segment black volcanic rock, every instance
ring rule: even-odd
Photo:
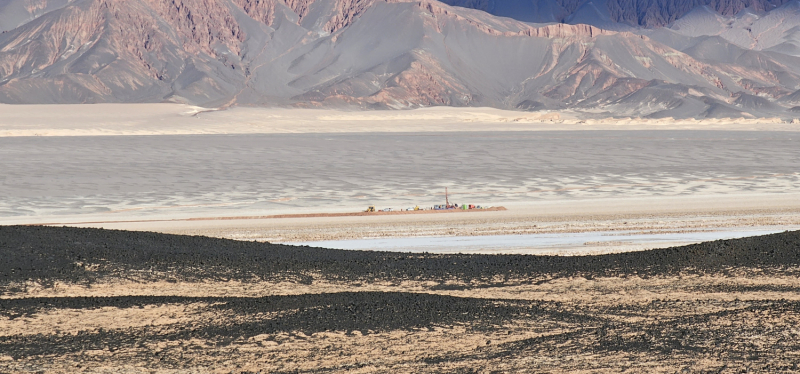
[[[788,267],[800,265],[800,231],[733,240],[722,240],[674,248],[596,256],[448,255],[336,250],[188,236],[96,229],[23,226],[0,226],[0,256],[5,262],[0,268],[0,290],[22,281],[91,283],[99,279],[137,273],[144,277],[153,272],[158,277],[168,276],[177,280],[194,281],[202,279],[227,280],[248,280],[259,279],[271,281],[289,280],[309,284],[315,279],[358,281],[395,280],[400,279],[423,280],[455,279],[465,283],[479,284],[499,274],[507,278],[525,278],[535,280],[558,275],[616,276],[635,273],[644,276],[698,272],[719,272],[732,267]]]
[[[800,233],[793,232],[647,251],[595,256],[567,257],[506,255],[444,255],[348,251],[149,233],[77,228],[0,226],[0,296],[0,318],[0,372],[124,371],[134,367],[155,371],[202,372],[336,372],[355,369],[365,372],[575,372],[670,371],[700,369],[706,372],[796,372],[800,315],[797,279],[800,262]]]

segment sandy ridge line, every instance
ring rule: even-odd
[[[6,105],[0,104],[0,137],[121,136],[148,136],[264,134],[409,132],[485,132],[489,124],[493,132],[538,131],[634,130],[800,131],[800,125],[778,118],[678,119],[616,118],[580,119],[581,113],[567,111],[561,112],[526,112],[488,108],[465,108],[437,107],[395,111],[353,111],[328,109],[272,108],[245,107],[203,108],[180,104],[108,104]]]

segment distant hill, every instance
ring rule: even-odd
[[[800,88],[800,60],[796,48],[800,27],[785,27],[798,20],[798,3],[755,2],[707,3],[666,8],[688,10],[669,13],[614,3],[525,2],[459,1],[455,7],[438,1],[380,0],[9,0],[0,10],[0,103],[182,102],[211,107],[247,105],[397,109],[425,106],[481,106],[527,110],[573,110],[585,116],[706,117],[797,116],[788,110],[798,104],[790,96]],[[764,29],[758,19],[783,20],[774,31]],[[597,25],[558,23],[583,18],[598,20]],[[501,15],[516,9],[517,19],[498,17],[478,9]],[[532,24],[525,14],[550,15]],[[616,12],[614,7],[637,10],[632,14]],[[648,9],[663,9],[657,0]],[[589,7],[601,16],[587,16]],[[668,26],[650,30],[639,26]],[[740,34],[747,29],[756,39]]]

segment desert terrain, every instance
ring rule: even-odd
[[[795,372],[800,350],[797,345],[800,203],[796,125],[782,121],[660,121],[628,119],[584,122],[562,115],[516,121],[529,113],[439,108],[400,112],[293,111],[247,108],[208,112],[182,105],[146,105],[71,106],[56,114],[41,106],[2,106],[9,115],[0,117],[0,225],[0,372],[423,372]],[[358,212],[371,204],[398,209],[443,204],[445,186],[452,202],[506,207],[502,210],[446,214],[318,216],[314,214]],[[267,218],[300,213],[302,218]]]
[[[335,250],[213,238],[98,229],[21,226],[0,226],[0,253],[5,263],[0,272],[0,372],[174,373],[178,372],[355,372],[722,372],[796,372],[800,354],[798,281],[800,236],[794,232],[665,249],[594,256],[416,254]]]
[[[800,169],[800,0],[124,0],[1,0],[0,5],[0,372],[184,373],[417,372],[707,372],[799,372]],[[432,209],[446,203],[481,207],[457,212]]]

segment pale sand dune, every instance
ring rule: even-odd
[[[617,118],[580,120],[573,112],[523,112],[484,108],[463,108],[441,107],[392,111],[348,111],[324,109],[298,109],[241,107],[220,111],[179,104],[106,104],[62,105],[0,105],[0,137],[19,136],[76,136],[230,134],[315,133],[465,131],[537,131],[552,130],[677,129],[795,131],[799,129],[798,125],[775,118],[757,119],[718,119],[690,120]]]

